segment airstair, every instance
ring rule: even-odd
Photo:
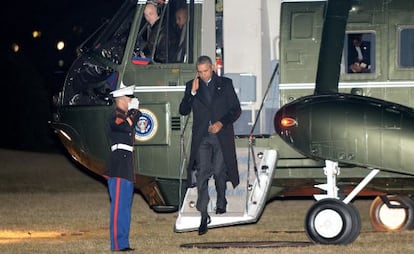
[[[208,212],[211,218],[211,223],[207,226],[210,228],[241,224],[256,223],[262,213],[267,200],[268,192],[271,186],[275,168],[277,161],[277,151],[265,148],[255,148],[256,155],[259,155],[258,167],[256,168],[249,158],[249,149],[247,148],[237,148],[237,154],[240,180],[240,184],[235,188],[228,182],[226,194],[227,202],[226,213],[217,215],[215,212],[216,196],[215,186],[213,176],[209,181],[209,189],[210,201],[208,205]],[[201,217],[196,208],[197,194],[197,187],[192,188],[188,188],[181,206],[178,215],[174,228],[175,232],[184,232],[197,230],[200,224]]]

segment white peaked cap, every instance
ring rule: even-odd
[[[130,86],[126,86],[122,83],[121,82],[120,88],[111,92],[110,94],[114,97],[129,96],[134,95],[134,93],[135,85]]]

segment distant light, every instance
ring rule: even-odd
[[[37,30],[34,30],[32,33],[32,37],[34,38],[38,38],[41,37],[41,32]]]
[[[64,49],[65,45],[64,41],[59,41],[59,43],[58,41],[56,46],[59,51],[60,51]]]
[[[16,53],[20,50],[20,48],[18,44],[17,43],[13,43],[11,46],[12,51]]]
[[[64,65],[64,60],[60,59],[58,62],[58,66],[60,67],[63,67]]]
[[[352,6],[350,11],[352,12],[356,12],[360,9],[356,6]]]

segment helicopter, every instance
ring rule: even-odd
[[[313,196],[318,200],[309,210],[305,220],[305,231],[312,242],[326,244],[349,244],[358,237],[361,225],[359,214],[351,202],[357,196],[376,196],[370,208],[371,223],[377,230],[388,231],[414,228],[414,202],[411,198],[414,180],[410,164],[411,121],[410,94],[413,78],[410,72],[414,65],[409,56],[414,53],[409,48],[412,34],[410,12],[414,6],[400,0],[330,1],[261,1],[243,0],[236,3],[219,1],[183,0],[157,1],[127,0],[109,23],[104,24],[79,47],[79,55],[69,70],[58,100],[56,113],[51,125],[69,153],[75,160],[96,174],[101,175],[110,151],[103,126],[114,106],[109,93],[123,85],[134,85],[143,115],[142,125],[136,127],[134,155],[136,159],[136,190],[141,193],[151,208],[157,212],[179,212],[175,228],[176,233],[194,230],[199,221],[194,208],[195,190],[185,188],[186,147],[189,147],[191,116],[187,118],[178,115],[178,106],[183,94],[185,82],[193,78],[195,71],[194,60],[200,55],[205,54],[216,60],[216,72],[232,78],[242,106],[242,115],[236,123],[236,142],[239,166],[243,180],[240,188],[229,192],[229,216],[213,217],[211,227],[253,223],[258,220],[268,200],[296,196]],[[142,56],[148,25],[143,15],[145,4],[155,4],[167,37],[173,42],[184,37],[184,54],[177,58],[177,49],[167,44],[163,46],[167,56],[163,61],[157,57],[157,47]],[[360,61],[351,68],[351,45],[355,37],[369,43],[357,52],[358,57],[365,51],[369,52],[368,61]],[[185,30],[176,26],[175,13],[182,8],[187,12]],[[322,228],[323,220],[331,220],[332,228]],[[256,18],[246,19],[245,14]]]

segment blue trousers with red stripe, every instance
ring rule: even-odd
[[[110,234],[111,250],[115,251],[130,247],[129,242],[129,237],[131,218],[131,210],[132,206],[134,185],[133,182],[127,180],[122,178],[114,177],[110,177],[108,180],[108,186],[111,204],[110,207]]]

